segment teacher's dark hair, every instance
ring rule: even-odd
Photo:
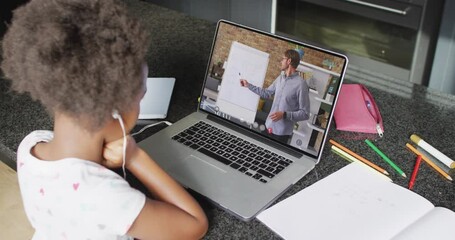
[[[298,52],[294,50],[290,49],[286,51],[285,50],[284,56],[290,59],[291,59],[291,63],[290,63],[292,67],[296,69],[300,63],[300,56]]]

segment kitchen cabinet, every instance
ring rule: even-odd
[[[220,19],[228,20],[265,31],[271,31],[272,15],[272,6],[273,0],[249,0],[245,1],[241,0],[219,0],[215,1],[207,0],[146,0],[146,1],[185,13],[191,16],[211,21],[216,22]]]

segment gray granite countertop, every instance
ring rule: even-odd
[[[449,156],[455,158],[455,149],[453,141],[455,134],[455,97],[432,91],[424,87],[402,82],[397,82],[391,79],[373,77],[359,69],[350,66],[345,82],[357,82],[365,84],[371,92],[380,108],[384,122],[385,133],[382,139],[373,134],[367,134],[337,131],[332,123],[329,136],[367,158],[381,162],[362,140],[367,138],[374,139],[377,146],[385,151],[402,169],[409,176],[413,170],[415,156],[404,147],[414,132]],[[167,121],[175,122],[195,110],[207,64],[216,24],[194,18],[141,1],[133,0],[124,0],[127,5],[135,15],[141,18],[152,35],[152,42],[148,56],[149,76],[173,77],[177,79]],[[16,155],[16,150],[22,138],[32,131],[38,129],[52,129],[52,122],[41,105],[33,101],[27,95],[18,95],[9,91],[9,83],[0,78],[0,159],[14,162]],[[243,222],[214,206],[201,197],[197,196],[210,221],[210,227],[205,239],[279,239],[279,237],[258,221]],[[414,191],[431,201],[434,205],[448,208],[455,211],[455,189],[453,183],[444,179],[427,165],[423,164],[418,175]],[[282,200],[346,165],[346,161],[334,155],[326,144],[322,159],[315,169],[297,183],[277,201]],[[407,186],[409,178],[404,179],[391,169],[387,168],[394,182],[403,187]]]

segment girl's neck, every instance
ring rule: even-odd
[[[77,158],[91,161],[101,163],[104,143],[105,141],[103,131],[90,132],[76,123],[75,120],[65,115],[60,114],[55,116],[54,129],[54,136],[53,140],[47,143],[41,143],[36,145],[33,154],[40,159],[49,161],[58,160],[66,158]]]

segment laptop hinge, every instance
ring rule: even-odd
[[[261,142],[271,146],[292,156],[296,158],[300,158],[304,155],[301,153],[296,150],[291,149],[280,144],[263,136],[262,137],[259,133],[255,133],[227,121],[221,118],[216,117],[212,115],[207,115],[207,119],[208,119],[214,122],[222,124],[222,125],[240,133]]]

